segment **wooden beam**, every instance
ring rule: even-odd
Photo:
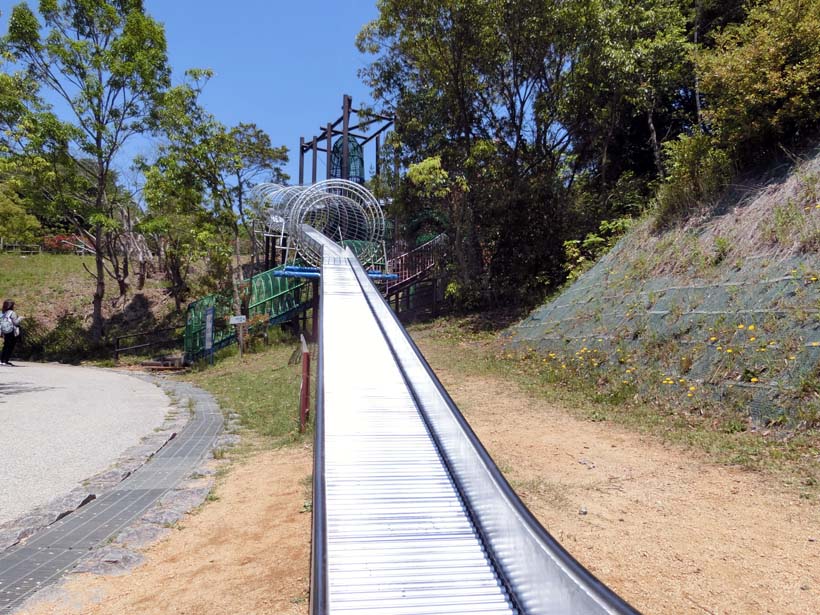
[[[333,128],[331,124],[329,123],[326,128],[327,150],[326,169],[327,167],[326,179],[331,179],[332,159],[332,138]]]
[[[343,97],[343,130],[342,153],[342,179],[348,180],[350,176],[349,157],[350,152],[349,147],[349,129],[350,111],[352,100],[350,96],[345,94]]]
[[[315,136],[312,141],[312,183],[316,184],[317,178],[317,139]]]
[[[305,145],[305,141],[304,137],[300,137],[300,146],[299,169],[299,186],[304,185],[304,155],[305,151],[304,147]]]

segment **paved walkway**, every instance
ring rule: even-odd
[[[12,613],[29,598],[58,579],[85,558],[105,550],[104,546],[112,542],[126,529],[141,521],[163,522],[173,510],[160,510],[151,518],[150,510],[168,499],[171,506],[177,505],[186,510],[202,501],[207,494],[180,487],[213,448],[222,429],[223,421],[219,406],[210,395],[186,383],[166,381],[162,384],[179,402],[180,407],[192,409],[192,416],[181,432],[133,473],[97,498],[21,542],[0,552],[0,615]],[[176,511],[172,519],[178,519],[182,514]],[[169,498],[178,488],[177,496]],[[194,495],[196,502],[188,502]],[[103,553],[104,564],[108,556]]]
[[[150,434],[162,424],[171,402],[160,388],[137,378],[107,370],[51,364],[15,363],[16,367],[0,366],[0,449],[2,456],[0,467],[0,523],[17,518],[34,508],[70,491],[86,479],[106,469],[129,447],[139,444],[141,437]]]

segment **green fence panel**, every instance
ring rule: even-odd
[[[276,277],[274,272],[284,268],[281,266],[254,276],[247,282],[250,292],[247,302],[247,315],[249,319],[255,316],[266,315],[269,323],[283,322],[293,315],[307,308],[311,301],[310,282],[297,278]],[[232,342],[236,336],[235,327],[229,325],[229,320],[233,313],[231,291],[226,291],[203,297],[189,304],[187,311],[184,338],[184,348],[186,361],[190,362],[202,357],[205,351],[204,345],[205,315],[208,308],[214,307],[214,333],[213,346],[215,350],[225,346]]]

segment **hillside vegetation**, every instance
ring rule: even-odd
[[[363,73],[378,100],[396,115],[396,133],[390,144],[409,169],[395,196],[396,214],[408,234],[445,230],[452,243],[450,296],[467,308],[536,304],[563,281],[577,259],[591,259],[633,220],[652,212],[653,226],[659,230],[683,223],[718,202],[724,190],[741,176],[816,145],[820,126],[820,0],[560,0],[459,0],[429,3],[412,0],[380,1],[378,18],[361,30],[359,47],[375,56]]]
[[[121,298],[116,289],[109,287],[103,303],[103,311],[107,344],[101,347],[92,348],[87,334],[92,315],[91,296],[94,289],[94,280],[85,269],[94,265],[94,257],[69,254],[47,254],[23,255],[8,253],[0,255],[0,291],[2,298],[15,300],[17,312],[24,317],[22,345],[18,347],[18,354],[26,358],[54,360],[77,361],[95,354],[107,357],[114,339],[118,335],[157,328],[177,317],[173,313],[174,302],[168,294],[165,282],[149,276],[142,291]]]
[[[552,301],[534,311],[510,331],[510,345],[519,353],[535,355],[556,378],[591,382],[601,397],[621,401],[639,398],[661,402],[662,406],[688,414],[713,417],[720,429],[743,430],[756,425],[820,428],[820,167],[820,155],[799,164],[789,176],[771,181],[728,206],[719,206],[668,231],[656,232],[654,218],[645,219],[605,256]]]

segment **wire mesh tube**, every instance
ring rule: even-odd
[[[384,217],[381,207],[375,197],[365,188],[354,182],[338,179],[331,179],[308,186],[286,186],[270,183],[258,184],[251,194],[261,203],[269,230],[276,233],[286,231],[304,260],[315,266],[321,265],[321,254],[304,234],[304,224],[309,225],[340,244],[349,247],[363,263],[371,262],[379,256],[384,232]]]

